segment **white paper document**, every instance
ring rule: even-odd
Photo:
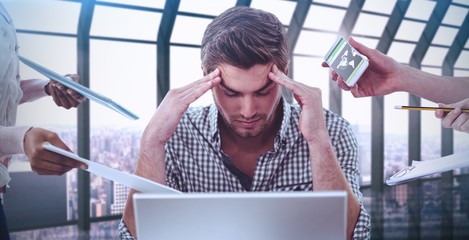
[[[122,172],[92,161],[79,157],[77,154],[70,152],[64,150],[48,143],[43,145],[45,149],[79,161],[88,165],[88,168],[84,170],[113,181],[120,183],[143,193],[160,193],[177,194],[181,194],[182,192],[139,176]]]
[[[457,153],[443,157],[429,160],[421,161],[412,161],[411,165],[404,168],[389,178],[386,182],[387,185],[391,186],[410,181],[417,179],[421,177],[433,174],[438,173],[449,171],[459,168],[469,166],[469,151],[462,151]]]
[[[97,102],[125,116],[133,120],[139,119],[139,117],[126,109],[112,100],[100,94],[95,92],[84,86],[80,84],[75,82],[69,78],[63,76],[32,61],[19,55],[19,58],[23,63],[42,74],[54,80],[75,91],[79,93],[89,99]]]

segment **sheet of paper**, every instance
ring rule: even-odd
[[[443,157],[429,160],[421,161],[413,161],[411,165],[404,168],[386,180],[386,184],[390,186],[414,180],[424,176],[448,171],[464,167],[469,166],[469,151],[462,151],[457,153]]]
[[[133,113],[116,103],[112,100],[98,93],[93,91],[86,87],[78,83],[77,83],[70,79],[59,74],[36,63],[26,58],[19,56],[20,61],[21,61],[28,66],[42,74],[54,80],[75,91],[79,93],[89,99],[97,102],[133,120],[139,119],[139,117]]]
[[[84,163],[88,165],[88,169],[84,169],[89,172],[105,178],[125,185],[131,188],[139,191],[143,193],[159,193],[178,194],[182,193],[182,192],[139,176],[122,172],[92,161],[79,157],[77,154],[69,152],[48,143],[43,145],[45,149],[65,156],[76,160]]]

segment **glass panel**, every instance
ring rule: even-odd
[[[361,13],[358,18],[354,28],[353,29],[352,33],[355,34],[367,35],[379,37],[381,36],[388,20],[388,17],[385,17],[373,15],[369,14]]]
[[[460,4],[464,5],[469,6],[469,2],[466,0],[454,0],[451,2]]]
[[[454,76],[469,77],[469,70],[467,67],[466,69],[468,70],[460,70],[456,69],[454,72]]]
[[[421,111],[421,161],[433,159],[441,157],[441,119],[436,118],[433,111]],[[437,75],[441,75],[441,68],[422,68],[422,71],[429,72]],[[421,98],[421,106],[428,106],[435,107],[438,105],[434,102]],[[427,177],[436,177],[442,174],[434,174]]]
[[[108,221],[92,222],[90,231],[79,230],[77,224],[66,226],[53,227],[13,232],[11,232],[10,235],[12,239],[45,239],[43,238],[52,239],[119,239],[117,228],[121,219],[116,220]]]
[[[384,178],[385,180],[400,170],[408,164],[408,111],[396,110],[393,106],[400,105],[408,105],[408,93],[399,92],[397,93],[390,94],[385,97],[384,106],[384,129],[385,133],[384,140]]]
[[[329,69],[321,66],[323,60],[322,58],[302,57],[296,56],[293,60],[293,80],[306,84],[306,85],[316,87],[321,89],[322,97],[322,104],[324,108],[329,108],[329,75],[330,77]],[[314,75],[310,74],[314,71]]]
[[[92,40],[90,58],[90,88],[112,99],[140,117],[138,120],[134,121],[95,102],[90,102],[90,123],[91,127],[90,136],[90,159],[123,172],[133,173],[138,157],[140,138],[144,128],[153,114],[156,107],[156,45],[135,43]],[[92,217],[96,217],[122,213],[124,205],[122,200],[126,199],[127,189],[121,185],[95,175],[91,174],[90,178],[91,184],[90,188],[91,192],[90,204]]]
[[[441,66],[445,57],[446,57],[447,53],[449,49],[448,48],[434,47],[429,47],[426,54],[425,55],[423,61],[422,59],[422,64],[424,65],[428,65]],[[441,75],[441,71],[437,74],[440,75]]]
[[[35,226],[47,224],[62,224],[68,220],[76,219],[76,199],[76,177],[76,170],[72,170],[61,176],[42,176],[32,172],[29,163],[25,155],[16,155],[9,168],[12,180],[4,200],[10,228],[29,228]],[[45,97],[36,101],[22,104],[18,108],[16,125],[21,126],[27,125],[44,128],[57,133],[64,143],[72,150],[76,149],[77,139],[76,126],[77,112],[75,108],[67,110],[56,105],[51,97]],[[76,73],[76,42],[74,38],[26,34],[18,33],[18,40],[21,46],[20,54],[56,72],[63,74]],[[21,79],[48,79],[24,64],[20,64]]]
[[[21,34],[18,35],[18,41],[20,46],[19,53],[23,56],[58,73],[64,74],[69,74],[76,73],[76,42],[75,38],[60,37],[28,34]],[[31,117],[23,117],[18,112],[17,124],[21,124],[26,123],[36,125],[60,125],[75,126],[75,121],[76,109],[67,110],[63,108],[59,108],[50,97],[46,97],[33,102],[27,103],[20,106],[25,115]],[[20,66],[20,74],[22,79],[30,79],[34,78],[47,79],[47,78],[29,67],[21,63]],[[45,112],[53,114],[41,114]],[[31,119],[32,113],[36,113]]]
[[[439,44],[449,46],[451,46],[459,30],[460,29],[455,28],[451,28],[442,26],[440,26],[434,38],[433,39],[432,44]]]
[[[398,42],[393,42],[391,45],[387,55],[395,59],[396,61],[407,64],[409,63],[412,52],[413,52],[416,45],[414,44],[410,44]]]
[[[361,180],[362,184],[369,184],[371,177],[371,106],[371,98],[368,97],[364,98],[354,98],[350,92],[343,92],[342,97],[342,115],[351,123],[357,138],[359,147],[359,156],[361,176]],[[368,38],[355,37],[355,40],[370,48],[375,48],[378,42],[377,40]]]
[[[456,62],[455,65],[456,68],[463,68],[467,69],[469,66],[469,51],[467,50],[463,50],[459,56],[459,57]],[[465,76],[469,76],[469,75],[462,75]]]
[[[459,152],[469,150],[469,145],[467,144],[469,141],[469,134],[459,131],[454,131],[454,152]]]
[[[421,124],[420,128],[421,132],[421,161],[433,159],[441,157],[441,120],[440,120],[434,116],[434,112],[430,111],[421,111]],[[422,68],[422,71],[429,72],[437,75],[441,75],[441,68]],[[421,106],[437,106],[437,104],[431,101],[421,98]],[[432,178],[441,176],[441,173],[427,175],[423,178]],[[431,48],[430,48],[425,57],[426,59],[429,55]],[[433,59],[431,56],[429,59]],[[424,61],[421,63],[425,64]]]
[[[413,18],[423,20],[428,20],[436,4],[435,2],[431,1],[411,1],[410,5],[406,13],[405,17],[408,18]]]
[[[469,134],[464,132],[458,131],[453,131],[454,135],[454,152],[458,152],[462,151],[469,150]],[[469,70],[456,70],[454,72],[454,76],[462,76],[469,77]],[[469,65],[467,61],[468,58],[469,60],[469,51],[464,51],[466,54],[465,60],[466,59],[464,68],[468,69],[467,68]],[[469,169],[467,167],[465,173],[469,173]],[[460,59],[463,58],[461,54]]]
[[[337,38],[336,34],[317,32],[302,30],[300,33],[294,52],[296,54],[305,54],[317,56],[323,58],[324,56],[333,44]]]
[[[339,31],[341,25],[346,12],[345,10],[313,5],[312,4],[309,10],[303,27],[306,28],[310,28],[323,30],[330,31]]]
[[[353,37],[355,40],[361,43],[370,48],[376,48],[378,43],[378,40],[376,39],[360,37],[354,36],[356,37]]]
[[[171,43],[179,43],[200,45],[203,37],[203,35],[207,26],[212,20],[203,18],[191,17],[184,16],[178,15],[176,18],[174,27],[173,31],[171,35]]]
[[[270,12],[277,16],[277,17],[283,24],[288,26],[290,24],[292,16],[296,6],[296,3],[292,1],[269,0],[268,0],[252,0],[251,5],[251,7],[256,8],[262,9],[262,10]]]
[[[458,153],[464,151],[469,151],[469,135],[468,133],[454,130],[453,132],[453,136],[454,144],[453,149],[454,153]],[[465,167],[460,169],[455,169],[455,174],[468,174],[469,172],[469,167]],[[467,75],[464,76],[469,76],[469,74]]]
[[[220,14],[227,9],[236,5],[236,1],[234,0],[215,1],[211,0],[199,0],[195,1],[191,0],[182,0],[180,3],[179,8],[178,10],[182,12],[188,12],[204,14],[209,15],[216,16]]]
[[[398,40],[406,40],[413,41],[417,42],[422,34],[425,27],[425,24],[411,21],[403,20],[396,34],[395,39]]]
[[[77,30],[79,16],[81,5],[80,3],[61,1],[2,1],[3,4],[13,20],[16,28],[23,30],[28,30],[76,34]]]
[[[386,14],[391,14],[392,11],[396,2],[396,0],[380,1],[382,0],[366,0],[362,9],[363,10],[369,11]]]
[[[166,1],[164,0],[97,0],[98,5],[100,1],[101,2],[107,2],[124,4],[131,5],[147,7],[158,8],[163,9]]]
[[[350,3],[350,0],[337,0],[333,1],[327,0],[314,0],[313,3],[323,3],[323,4],[339,6],[344,7],[348,7]]]
[[[468,9],[457,6],[450,6],[443,19],[442,23],[447,24],[455,25],[457,26],[461,26],[468,12]]]
[[[170,51],[172,55],[170,65],[170,74],[171,78],[170,83],[170,88],[178,88],[186,85],[203,77],[203,73],[201,67],[200,52],[200,48],[176,47],[171,47]],[[208,91],[202,96],[197,100],[190,105],[194,106],[205,106],[213,103],[213,100],[211,91]]]
[[[423,160],[433,159],[441,156],[441,120],[435,117],[433,111],[421,111],[421,125],[422,135],[421,142],[422,140],[421,147],[422,151],[421,158]],[[428,106],[435,107],[438,105],[433,102],[423,99],[421,101],[421,106]]]
[[[91,116],[95,126],[119,127],[126,126],[136,127],[140,128],[146,126],[156,108],[156,45],[124,42],[120,42],[97,40],[91,40],[90,67],[90,88],[95,91],[100,93],[116,102],[137,115],[139,119],[134,121],[100,104],[93,101],[91,103]]]
[[[47,225],[57,225],[66,223],[67,219],[67,191],[68,185],[66,179],[67,174],[60,176],[55,176],[39,175],[30,171],[18,170],[14,160],[9,168],[11,180],[10,185],[3,199],[4,207],[9,229],[21,229],[37,227]],[[23,164],[30,166],[27,162]],[[54,131],[54,129],[48,128]],[[76,170],[70,171],[75,172]]]
[[[136,10],[102,6],[96,6],[94,11],[90,34],[93,36],[100,36],[143,40],[156,41],[157,37],[157,33],[161,18],[161,13]]]
[[[370,184],[371,174],[371,98],[368,97],[364,98],[354,98],[350,92],[343,92],[342,97],[342,116],[350,122],[352,126],[354,132],[357,138],[359,150],[359,160],[361,176],[361,180],[362,184]]]

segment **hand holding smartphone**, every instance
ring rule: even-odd
[[[332,46],[324,57],[324,59],[327,63],[336,73],[342,77],[344,81],[349,87],[353,87],[368,66],[368,60],[365,56],[361,54],[348,43],[343,37],[339,37]]]

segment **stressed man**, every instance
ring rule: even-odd
[[[370,235],[370,219],[362,203],[362,195],[359,190],[358,152],[356,139],[348,122],[339,116],[323,108],[320,89],[295,82],[287,77],[289,56],[285,30],[281,22],[271,13],[247,7],[233,7],[218,16],[208,25],[202,41],[201,54],[203,77],[181,88],[171,89],[157,109],[142,135],[136,174],[184,192],[236,192],[259,191],[308,191],[341,190],[347,192],[347,235],[349,239],[367,239]],[[119,230],[121,238],[136,238],[136,232],[132,198],[135,191],[131,189]],[[205,107],[188,107],[193,102],[210,89],[215,103]],[[298,102],[294,104],[288,103],[281,95],[282,86],[291,91]]]

